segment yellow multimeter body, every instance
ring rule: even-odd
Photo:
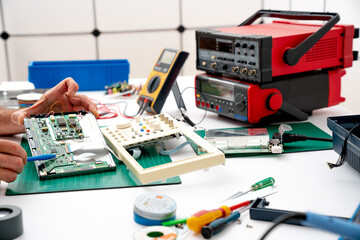
[[[183,51],[172,49],[165,48],[163,49],[152,70],[148,77],[147,81],[140,92],[138,97],[137,102],[140,106],[145,102],[150,101],[150,103],[145,110],[148,112],[158,114],[160,113],[169,93],[172,89],[174,83],[181,69],[189,54],[189,53]]]

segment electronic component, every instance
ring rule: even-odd
[[[141,90],[138,97],[137,102],[142,108],[142,106],[146,107],[147,112],[159,114],[160,113],[169,93],[172,89],[177,104],[179,108],[181,107],[185,109],[185,105],[181,97],[179,89],[177,84],[176,79],[183,65],[189,54],[189,53],[182,51],[171,49],[167,48],[163,49],[152,70],[145,84]],[[145,102],[149,105],[144,106]]]
[[[184,125],[169,115],[165,114],[161,114],[143,118],[137,117],[128,124],[119,124],[101,129],[107,143],[128,168],[138,179],[142,183],[148,183],[182,174],[188,172],[206,168],[225,163],[225,158],[223,153],[198,135],[193,132],[193,128]],[[144,168],[129,154],[128,149],[148,144],[153,144],[168,139],[177,138],[181,136],[184,136],[195,145],[202,150],[200,155],[181,160],[181,161],[167,163],[149,168]]]
[[[34,156],[49,154],[55,154],[56,158],[49,160],[43,160],[35,161],[35,166],[40,179],[96,172],[115,170],[116,166],[110,154],[105,146],[106,144],[103,138],[95,118],[92,114],[80,111],[81,117],[77,117],[78,112],[62,113],[56,113],[47,117],[45,114],[33,115],[29,118],[24,118],[24,124],[32,154]],[[70,150],[69,146],[81,143],[88,146],[91,144],[104,145],[104,149],[91,157],[81,158]],[[91,152],[91,149],[84,149],[88,152]],[[44,132],[43,128],[47,128],[47,131]],[[73,129],[78,127],[79,131]]]
[[[77,124],[76,119],[72,118],[69,117],[68,121],[67,121],[70,126],[75,127]]]
[[[258,83],[262,83],[274,81],[274,77],[321,69],[340,67],[344,68],[351,67],[353,59],[357,59],[357,52],[353,52],[353,38],[358,38],[358,28],[356,31],[353,25],[334,25],[341,19],[337,13],[319,13],[288,11],[260,10],[237,27],[218,29],[196,30],[196,50],[197,58],[196,63],[197,69],[205,71],[210,74],[216,74]],[[276,21],[272,23],[251,25],[254,21],[262,17],[269,17],[296,20],[315,20],[328,21],[323,25],[302,24],[293,22]]]
[[[198,108],[217,113],[220,115],[246,122],[255,123],[273,118],[286,116],[298,120],[306,120],[309,114],[314,110],[339,104],[345,100],[340,94],[341,77],[345,74],[345,70],[341,69],[332,70],[314,71],[297,75],[291,75],[287,77],[281,77],[275,81],[259,85],[254,83],[250,83],[234,80],[228,78],[212,76],[201,74],[196,76],[195,80],[196,104]]]
[[[64,118],[62,117],[58,117],[56,120],[59,127],[63,127],[66,126],[66,122]]]
[[[205,130],[205,135],[204,139],[206,140],[225,153],[225,155],[229,154],[246,153],[250,153],[269,152],[269,142],[270,138],[266,128],[238,128],[236,129],[232,128],[227,129],[209,129]]]

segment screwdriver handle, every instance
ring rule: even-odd
[[[229,207],[227,206],[222,206],[218,209],[211,210],[209,211],[203,210],[196,213],[192,216],[187,219],[186,223],[189,229],[197,233],[201,232],[202,227],[210,223],[219,218],[225,217],[230,215],[231,211]]]
[[[233,211],[228,217],[222,218],[217,219],[210,223],[210,224],[203,227],[202,226],[201,232],[202,236],[206,239],[208,239],[212,237],[214,235],[220,232],[233,222],[240,218],[241,213],[237,211]]]
[[[252,191],[256,191],[267,187],[269,186],[273,186],[275,182],[274,178],[270,177],[268,178],[267,178],[252,185],[251,188]]]
[[[27,161],[31,162],[30,161],[44,160],[48,160],[56,158],[56,155],[54,154],[44,154],[42,155],[35,156],[31,157],[29,157],[28,156]]]

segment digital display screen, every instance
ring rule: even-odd
[[[173,61],[176,55],[176,52],[170,51],[164,51],[161,57],[160,62],[165,64],[169,64],[170,65]]]
[[[231,40],[227,41],[221,41],[217,40],[214,38],[203,37],[199,37],[199,47],[200,49],[211,50],[219,51],[229,53],[233,53],[233,43]]]
[[[201,89],[202,92],[230,100],[233,100],[234,92],[233,88],[231,88],[221,85],[213,83],[205,82],[201,81],[200,85]]]

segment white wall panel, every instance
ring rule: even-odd
[[[359,92],[360,88],[360,61],[355,61],[350,69],[346,69],[347,73],[342,79],[342,95],[347,99],[343,104],[343,106],[356,113],[360,113],[360,96]],[[352,24],[359,29],[360,25],[360,17],[359,13],[360,7],[360,1],[356,0],[346,0],[342,1],[332,0],[327,0],[326,5],[326,11],[335,12],[339,13],[341,18],[340,23],[345,24]],[[354,50],[360,51],[360,39],[355,39],[353,43],[354,43]]]
[[[6,62],[4,50],[4,40],[0,39],[0,82],[3,81],[7,81],[6,64]],[[0,12],[0,35],[3,32],[1,10]]]
[[[195,75],[202,72],[203,71],[200,71],[196,70],[196,47],[195,34],[195,30],[187,30],[189,31],[185,31],[183,35],[183,46],[184,50],[190,53],[190,54],[186,63],[183,68],[183,74],[188,76],[189,75]]]
[[[179,33],[176,31],[168,31],[164,32],[138,33],[116,34],[101,35],[99,39],[100,59],[128,59],[130,63],[130,78],[146,78],[152,69],[163,48],[173,48],[178,49],[180,48]]]
[[[0,40],[0,82],[8,80],[6,68],[6,62],[4,48],[4,41],[2,40]]]
[[[64,60],[88,60],[95,59],[95,41],[92,35],[87,36],[75,36],[41,37],[30,37],[12,38],[8,41],[11,77],[13,81],[26,81],[28,78],[28,71],[27,69],[29,61],[41,61]]]
[[[261,8],[261,0],[246,1],[242,0],[224,0],[220,1],[216,0],[182,0],[183,12],[183,22],[185,27],[190,27],[192,28],[197,27],[220,26],[236,26],[249,17]]]
[[[264,9],[281,10],[289,10],[290,6],[290,0],[262,0],[264,1],[264,5],[263,7]]]
[[[81,32],[92,31],[94,28],[92,1],[88,0],[60,0],[2,0],[5,25],[7,31],[11,34],[22,34],[45,33]]]
[[[102,31],[136,30],[153,29],[159,29],[176,28],[180,25],[179,5],[179,1],[159,0],[155,0],[151,1],[147,0],[133,0],[129,1],[109,0],[97,0],[96,3],[98,28]]]
[[[2,11],[0,11],[0,34],[3,30],[3,25],[2,18],[3,16],[1,14]],[[2,10],[1,8],[0,10]]]
[[[291,2],[291,10],[296,11],[302,11],[311,12],[309,11],[318,12],[323,12],[324,10],[324,1],[326,0],[303,0],[299,1],[293,0]]]

